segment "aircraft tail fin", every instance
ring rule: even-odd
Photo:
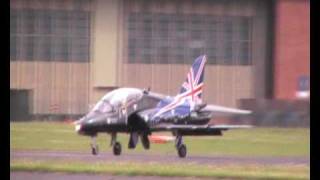
[[[160,110],[152,117],[156,117],[173,110],[180,115],[185,115],[189,113],[196,107],[194,106],[202,103],[201,94],[202,96],[204,75],[204,71],[206,60],[206,55],[202,55],[197,58],[196,58],[189,71],[186,79],[183,83],[180,90],[179,94],[178,94],[173,98],[169,98],[169,97],[160,101],[157,106]],[[168,116],[171,116],[170,112]]]
[[[186,79],[183,83],[180,90],[178,96],[184,95],[182,96],[187,96],[188,101],[193,104],[198,104],[202,102],[201,96],[202,96],[204,80],[204,72],[206,61],[206,55],[202,55],[197,58],[196,58],[189,71],[187,74],[187,78]]]

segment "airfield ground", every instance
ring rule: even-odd
[[[77,135],[74,131],[74,127],[70,124],[64,123],[44,122],[10,123],[10,142],[11,152],[10,159],[11,163],[10,165],[12,173],[19,171],[23,171],[81,173],[92,173],[128,176],[152,176],[203,177],[254,179],[309,179],[310,166],[309,152],[310,148],[309,129],[297,128],[257,128],[241,130],[235,130],[225,131],[224,136],[216,137],[190,137],[184,138],[188,148],[188,155],[186,159],[181,159],[177,157],[175,148],[172,143],[164,144],[151,144],[151,150],[144,151],[140,143],[136,150],[127,150],[128,137],[124,135],[119,135],[119,140],[122,144],[123,148],[123,154],[119,157],[114,157],[109,146],[109,136],[101,134],[98,138],[101,154],[97,156],[91,156],[89,146],[90,142],[90,138]]]

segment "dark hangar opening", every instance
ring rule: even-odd
[[[30,118],[29,104],[29,100],[30,90],[10,90],[10,121],[14,121],[29,120]]]

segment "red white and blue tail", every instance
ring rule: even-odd
[[[188,115],[193,109],[195,104],[200,104],[202,100],[201,101],[201,96],[203,91],[204,71],[206,60],[206,56],[202,55],[197,58],[194,62],[187,75],[187,80],[183,83],[179,93],[175,97],[161,100],[157,106],[158,110],[152,118],[156,118],[161,116],[165,117],[169,117],[177,115],[181,116]],[[170,113],[173,109],[175,113]]]
[[[192,104],[197,104],[202,102],[201,96],[203,91],[204,79],[204,72],[206,60],[206,56],[202,55],[197,58],[196,59],[192,65],[188,73],[187,72],[187,77],[185,81],[182,85],[182,86],[178,95],[182,94],[187,95],[187,100]]]

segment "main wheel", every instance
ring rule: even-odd
[[[180,158],[185,158],[187,153],[187,150],[185,145],[183,144],[181,144],[178,148],[178,154]]]
[[[91,151],[93,155],[97,155],[99,152],[99,150],[98,146],[93,147],[93,145],[91,149],[93,151]]]
[[[115,142],[114,146],[113,147],[113,151],[114,155],[120,155],[121,153],[121,144],[119,142]]]

